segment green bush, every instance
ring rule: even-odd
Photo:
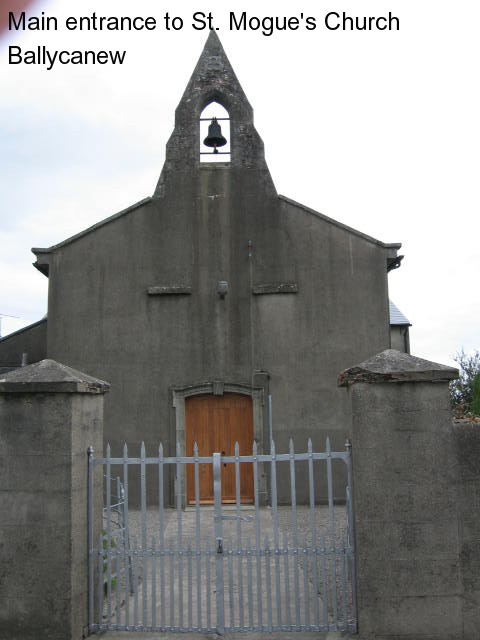
[[[474,380],[473,389],[471,408],[471,413],[475,416],[480,416],[480,374],[478,374]]]
[[[472,355],[465,354],[463,349],[454,358],[455,362],[459,365],[459,378],[450,383],[451,404],[456,414],[460,416],[464,415],[468,415],[472,413],[475,406],[480,415],[480,384],[478,381],[480,377],[480,353],[477,349]],[[477,389],[476,394],[476,403],[473,407],[474,399],[474,387]]]

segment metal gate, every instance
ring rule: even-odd
[[[306,453],[295,453],[292,440],[288,453],[276,453],[273,441],[270,454],[259,454],[255,442],[251,456],[240,456],[237,444],[234,456],[199,456],[196,446],[192,457],[181,456],[165,457],[160,444],[158,457],[147,457],[142,443],[140,457],[129,457],[126,445],[122,457],[111,457],[109,445],[104,458],[96,458],[89,448],[89,632],[108,630],[223,633],[238,631],[356,631],[356,608],[353,515],[351,495],[351,445],[347,442],[344,452],[332,452],[328,437],[325,452],[315,453],[309,440]],[[214,505],[200,506],[199,479],[204,465],[212,465],[214,481]],[[222,504],[222,465],[235,465],[236,504]],[[240,504],[240,466],[244,464],[251,465],[254,485],[253,505]],[[186,465],[194,465],[195,506],[186,508],[184,488]],[[345,467],[344,495],[334,497],[333,466],[340,463]],[[166,507],[164,497],[167,474],[174,474],[175,508]],[[96,483],[100,481],[103,476],[105,501],[102,513],[95,513],[94,502]],[[136,496],[129,496],[129,489],[136,473]],[[133,509],[133,498],[140,504]]]

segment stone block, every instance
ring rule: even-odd
[[[52,494],[70,492],[71,467],[70,456],[60,453],[56,455],[22,455],[10,456],[3,460],[4,474],[2,490],[16,490],[20,487],[25,491]]]
[[[445,521],[451,519],[456,513],[455,501],[456,497],[456,487],[451,484],[436,483],[431,481],[415,483],[411,478],[404,482],[400,473],[392,475],[387,471],[388,476],[382,473],[377,477],[371,469],[362,480],[362,490],[355,493],[355,513],[366,520],[404,521],[411,522]],[[358,470],[354,466],[354,481],[359,489],[360,482]]]
[[[68,426],[71,419],[71,396],[63,394],[52,395],[39,393],[34,395],[23,395],[21,399],[17,394],[0,394],[0,413],[2,424],[0,431],[0,451],[6,456],[27,455],[43,455],[48,452],[59,451],[70,452],[71,435]]]
[[[21,490],[17,491],[13,489],[9,491],[0,490],[0,513],[2,514],[3,524],[7,525],[22,524],[30,524],[37,527],[41,521],[47,523],[61,523],[65,513],[69,513],[69,497],[66,492],[56,493],[54,497],[48,494],[36,492],[29,492]]]
[[[28,557],[34,557],[38,555],[48,554],[50,550],[51,541],[50,537],[53,532],[53,527],[35,527],[29,524],[11,525],[0,524],[0,558],[25,556]]]
[[[442,419],[450,421],[451,413],[448,396],[445,398],[445,390],[449,387],[441,384],[435,385],[426,382],[422,383],[384,384],[374,385],[362,384],[354,386],[351,391],[353,414],[354,418],[361,415],[367,433],[375,426],[368,421],[370,417],[376,416],[380,417],[395,416],[399,422],[400,428],[407,430],[411,429],[411,425],[415,425],[419,430],[428,431],[438,430],[438,423],[432,419],[432,412]]]
[[[71,640],[72,638],[68,622],[71,605],[70,601],[62,598],[56,599],[49,597],[40,598],[22,597],[0,597],[0,637],[4,640],[38,640],[42,639],[55,640]],[[81,635],[75,636],[80,639]]]
[[[466,591],[463,595],[463,636],[462,640],[477,640],[479,632],[480,593],[480,587]]]
[[[459,468],[462,483],[467,483],[470,481],[478,483],[480,476],[480,425],[473,423],[460,422],[453,425],[453,432],[455,440],[455,446],[457,453],[457,457],[460,463]]]
[[[462,636],[461,609],[461,600],[459,596],[435,596],[417,597],[419,596],[393,598],[385,594],[384,598],[368,601],[361,597],[359,603],[359,629],[360,635],[371,631],[373,638],[384,636],[388,637],[397,635],[412,640],[416,640],[417,634],[427,630],[437,640],[460,640]],[[369,612],[364,615],[364,611]]]
[[[439,523],[425,522],[411,522],[376,520],[365,520],[359,519],[356,529],[356,535],[357,557],[361,556],[362,552],[369,554],[374,553],[382,562],[392,557],[393,552],[398,559],[408,559],[414,554],[432,558],[457,556],[458,544],[458,529],[454,519]]]
[[[16,598],[37,598],[41,601],[43,599],[63,597],[70,592],[70,576],[68,570],[68,558],[60,558],[52,554],[50,558],[28,557],[23,563],[15,562],[13,557],[3,559],[0,563],[0,597],[6,598],[10,596]]]
[[[416,597],[423,598],[429,596],[433,597],[454,595],[459,595],[459,577],[460,570],[456,557],[438,559],[434,557],[424,557],[420,554],[413,554],[410,558],[396,559],[382,558],[377,564],[372,566],[369,560],[365,561],[360,554],[357,560],[357,575],[361,576],[360,583],[361,589],[372,598],[380,600],[387,598],[391,595],[397,597]]]

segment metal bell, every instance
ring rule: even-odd
[[[217,147],[222,147],[228,142],[222,134],[220,125],[219,125],[216,117],[213,117],[209,126],[208,130],[208,134],[204,141],[205,146],[214,148],[213,153],[218,153]]]

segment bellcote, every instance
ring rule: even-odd
[[[221,105],[228,114],[228,134],[229,152],[225,158],[221,155],[214,159],[221,162],[212,163],[216,170],[231,168],[257,169],[268,174],[268,180],[274,190],[265,161],[263,143],[253,124],[253,110],[239,82],[216,33],[212,30],[175,113],[175,128],[167,144],[165,162],[154,196],[161,196],[171,173],[190,172],[200,168],[202,135],[200,125],[202,114],[207,106],[215,102]],[[209,164],[208,156],[202,156],[202,165]]]

